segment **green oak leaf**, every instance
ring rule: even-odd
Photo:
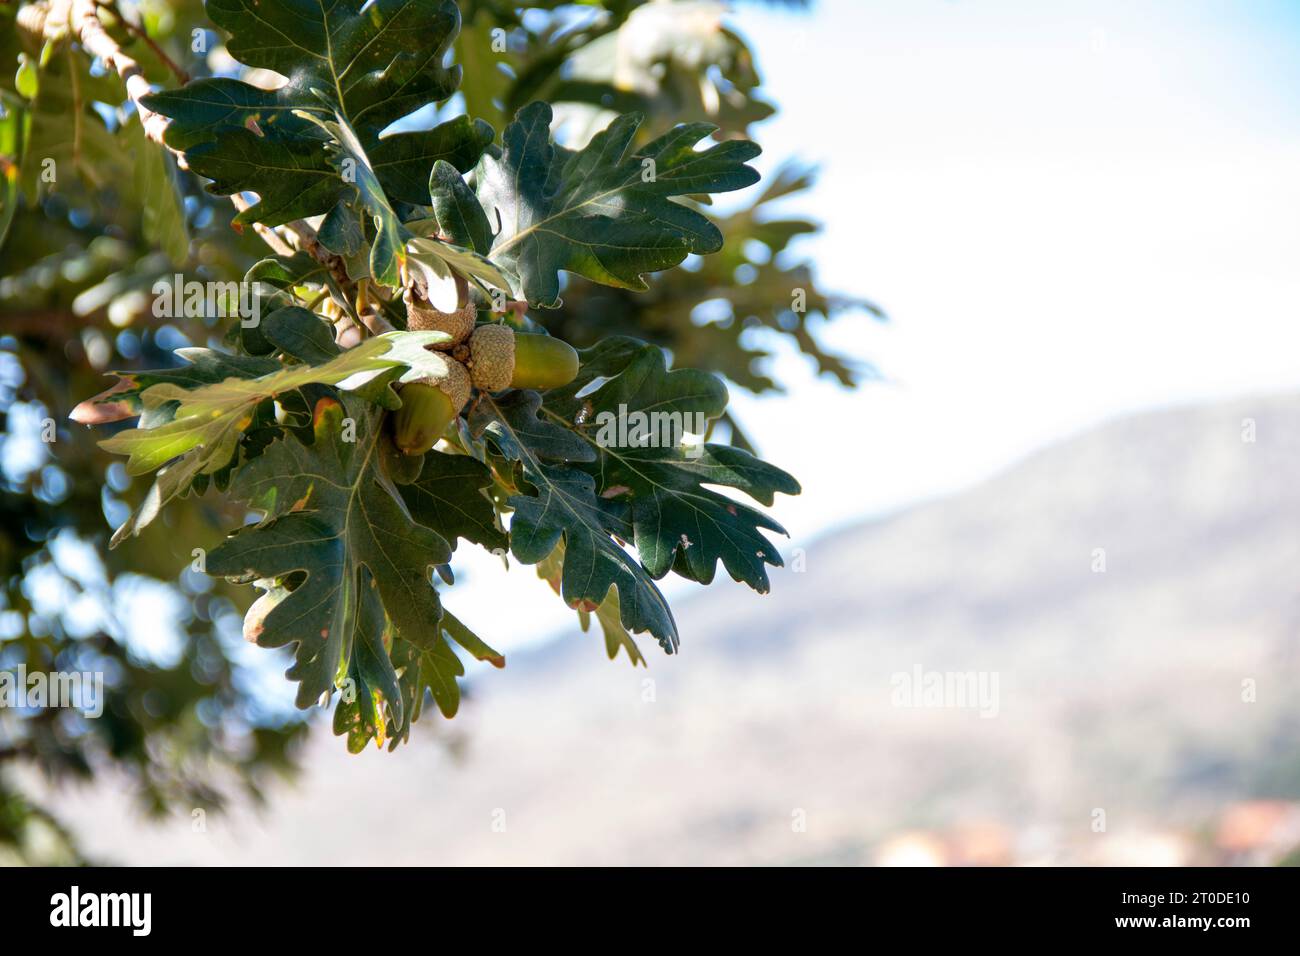
[[[393,656],[394,664],[402,669],[400,687],[407,701],[411,719],[416,720],[422,713],[426,692],[431,695],[440,712],[449,719],[455,716],[459,708],[460,694],[457,679],[464,675],[464,665],[447,640],[443,639],[424,649],[406,641],[395,643]],[[395,735],[395,741],[409,733],[409,723]]]
[[[378,178],[392,196],[400,200],[418,205],[428,205],[429,172],[436,164],[443,163],[460,172],[471,170],[496,136],[492,126],[482,120],[463,115],[421,132],[400,134],[383,137],[369,152],[371,163]]]
[[[611,588],[606,598],[596,609],[594,613],[603,635],[608,658],[614,661],[620,649],[624,651],[634,667],[639,664],[648,666],[639,648],[622,623],[617,588]],[[564,546],[560,543],[548,557],[536,565],[538,575],[545,580],[557,594],[561,594],[564,556]],[[584,608],[576,608],[581,628],[584,632],[589,630],[593,613]]]
[[[287,306],[275,310],[262,319],[260,325],[261,334],[275,349],[309,365],[321,365],[337,357],[341,351],[335,341],[332,327],[318,315],[300,306]]]
[[[189,236],[182,198],[172,160],[163,148],[151,142],[144,142],[141,147],[135,173],[135,184],[142,208],[142,226],[145,238],[160,247],[172,263],[183,263],[188,258]]]
[[[399,727],[404,721],[404,703],[384,641],[400,639],[419,648],[433,649],[443,641],[439,625],[443,610],[431,581],[431,569],[450,560],[452,548],[439,533],[413,521],[394,485],[381,468],[382,412],[346,393],[338,399],[320,399],[314,412],[315,441],[309,446],[286,436],[238,471],[230,493],[264,514],[262,522],[238,531],[207,557],[207,572],[235,580],[265,582],[266,593],[250,611],[245,633],[264,646],[297,645],[289,677],[300,682],[297,705],[309,707],[355,665],[367,688],[380,694],[388,713]]]
[[[599,481],[599,493],[614,506],[624,509],[642,565],[657,580],[672,570],[694,581],[711,583],[719,559],[732,577],[764,593],[770,588],[765,565],[782,566],[780,553],[762,533],[763,529],[785,535],[784,529],[761,511],[705,486],[732,487],[770,507],[775,493],[798,494],[801,488],[791,475],[741,449],[719,444],[684,445],[685,434],[703,434],[726,407],[726,389],[716,375],[692,369],[668,370],[661,348],[616,336],[582,352],[580,375],[569,387],[547,394],[544,414],[551,420],[574,428],[593,442],[599,460],[583,468]]]
[[[327,250],[348,260],[357,261],[364,249],[366,244],[361,212],[356,203],[345,200],[334,206],[322,221],[318,234],[318,239]]]
[[[276,224],[327,212],[344,196],[346,183],[324,148],[330,135],[302,114],[347,121],[390,199],[427,204],[427,175],[432,162],[443,158],[463,170],[471,169],[491,136],[485,125],[461,118],[431,129],[380,136],[391,123],[427,105],[448,99],[460,83],[461,67],[442,65],[461,23],[457,7],[449,0],[231,0],[207,0],[206,11],[214,23],[231,34],[226,48],[238,62],[280,73],[288,81],[277,90],[265,90],[231,78],[198,79],[179,90],[156,93],[144,99],[146,106],[172,119],[165,136],[168,145],[183,152],[190,168],[213,181],[210,190],[221,195],[247,191],[259,193],[260,201],[240,214],[235,222]]]
[[[400,486],[400,491],[414,519],[423,525],[436,529],[452,543],[459,537],[493,550],[505,550],[508,546],[508,538],[498,525],[495,508],[483,490],[492,485],[492,476],[487,467],[472,456],[431,451],[426,454],[418,478]]]
[[[111,542],[114,547],[128,536],[137,534],[158,516],[163,506],[209,476],[219,475],[227,469],[267,399],[310,386],[347,384],[368,399],[391,408],[397,405],[391,379],[434,360],[422,346],[446,338],[439,332],[395,332],[368,339],[353,349],[331,355],[321,339],[309,344],[308,321],[322,325],[311,313],[290,307],[266,316],[272,336],[280,336],[303,354],[313,351],[321,364],[282,365],[274,360],[245,358],[202,350],[178,350],[200,359],[190,370],[123,375],[120,390],[110,389],[102,398],[114,399],[115,416],[128,396],[140,401],[140,424],[99,443],[107,451],[128,455],[126,470],[131,476],[159,470],[140,507],[116,530]],[[91,399],[88,415],[101,407],[114,405]],[[220,380],[204,382],[221,373]],[[265,374],[253,374],[269,367]]]
[[[396,670],[386,646],[393,640],[381,601],[370,599],[361,601],[351,643],[353,651],[347,667],[347,678],[351,683],[345,686],[335,710],[333,723],[336,735],[347,734],[349,753],[359,753],[369,740],[376,738],[382,743],[388,718],[386,708],[390,705],[397,720],[403,720],[405,705]],[[362,567],[357,574],[362,581],[359,593],[369,595],[375,588],[374,580],[368,568]]]
[[[759,146],[744,140],[729,140],[697,152],[693,146],[716,129],[703,122],[678,126],[638,150],[633,142],[642,118],[635,114],[620,115],[578,152],[553,143],[550,132],[551,106],[538,102],[525,106],[504,132],[500,155],[484,154],[477,169],[477,195],[497,233],[490,254],[494,261],[517,274],[521,294],[532,305],[551,307],[559,305],[559,273],[562,269],[601,283],[634,290],[647,289],[642,275],[676,266],[690,253],[707,254],[721,249],[722,235],[707,218],[671,197],[732,191],[756,183],[759,174],[745,162],[759,154]]]
[[[384,631],[383,621],[377,623],[376,633],[387,634],[392,650],[382,656],[375,641],[360,645],[349,666],[348,677],[353,683],[336,707],[333,722],[334,734],[346,737],[350,753],[360,753],[371,740],[382,747],[386,739],[390,751],[409,739],[411,725],[421,717],[426,698],[431,696],[442,715],[450,720],[458,712],[460,700],[458,678],[463,677],[466,669],[450,643],[458,644],[476,658],[503,669],[506,660],[444,607],[439,629],[442,638],[422,647]],[[388,707],[388,700],[399,700],[400,707]]]
[[[157,518],[166,504],[186,493],[200,475],[204,462],[198,454],[188,454],[175,462],[160,469],[141,503],[134,509],[123,523],[116,528],[110,540],[110,548],[115,548],[129,537],[136,536]]]
[[[456,307],[454,273],[473,281],[489,296],[491,287],[510,292],[509,282],[490,261],[472,250],[459,248],[429,234],[437,223],[426,219],[404,223],[391,204],[355,132],[338,113],[331,121],[303,113],[305,117],[325,130],[332,139],[327,151],[345,179],[353,184],[358,204],[372,217],[375,233],[369,256],[369,274],[389,287],[400,288],[403,283],[403,271],[408,264],[420,273],[426,289],[440,282],[452,295],[451,301],[442,303],[429,296],[434,306],[450,310]],[[330,215],[352,208],[353,203],[344,201]]]
[[[523,564],[536,564],[546,559],[562,541],[565,547],[560,583],[561,598],[571,607],[593,610],[605,601],[612,585],[618,590],[621,622],[630,631],[650,631],[666,652],[673,653],[678,647],[678,632],[670,607],[649,576],[610,534],[619,523],[612,505],[597,496],[595,479],[576,465],[597,458],[591,444],[583,437],[539,417],[540,395],[530,391],[514,391],[499,397],[483,395],[471,417],[471,428],[481,433],[508,458],[519,462],[530,488],[508,498],[509,505],[515,509],[510,528],[511,551]]]
[[[253,378],[274,373],[282,367],[274,359],[236,355],[204,347],[179,348],[174,353],[188,364],[176,368],[113,373],[119,380],[111,387],[76,406],[69,417],[82,424],[99,425],[141,416],[141,427],[149,427],[170,421],[176,404],[161,404],[152,409],[145,409],[140,397],[144,391],[156,384],[167,383],[190,389],[219,382],[229,378]]]
[[[107,451],[128,455],[127,474],[137,475],[155,470],[175,458],[197,449],[205,473],[213,472],[229,461],[238,439],[251,420],[254,407],[275,395],[312,384],[335,385],[357,376],[420,361],[409,349],[422,353],[422,346],[446,337],[440,333],[394,332],[372,338],[320,365],[275,366],[278,370],[255,378],[233,377],[194,389],[166,381],[152,385],[140,394],[145,413],[165,405],[171,407],[170,419],[164,423],[127,429],[99,443]]]
[[[395,289],[402,285],[402,272],[406,262],[406,244],[412,235],[393,208],[355,131],[343,116],[336,112],[332,120],[315,116],[307,111],[298,111],[301,117],[317,125],[329,135],[326,150],[342,179],[353,184],[357,201],[373,220],[375,233],[369,256],[369,274],[378,281]],[[339,204],[348,210],[354,204],[346,200]],[[339,210],[337,205],[331,215]]]
[[[386,655],[368,651],[369,645],[359,649],[349,667],[349,677],[353,682],[352,693],[341,698],[334,715],[334,734],[346,736],[349,753],[358,753],[373,739],[379,747],[387,740],[390,752],[409,739],[411,725],[422,716],[426,697],[431,697],[445,718],[450,719],[458,712],[461,694],[457,678],[464,677],[465,669],[451,642],[460,646],[477,659],[503,669],[506,658],[494,650],[444,607],[440,630],[443,638],[424,648],[390,634],[392,650]],[[387,707],[386,701],[400,698],[401,708]]]
[[[389,750],[409,738],[410,725],[421,716],[426,696],[431,696],[442,715],[450,720],[457,713],[460,700],[460,689],[456,679],[464,674],[464,666],[449,641],[461,647],[477,660],[485,661],[498,668],[505,667],[505,657],[494,650],[455,616],[444,608],[440,631],[445,639],[423,648],[397,638],[394,642],[391,659],[399,672],[399,686],[404,696],[404,722],[389,724]]]
[[[282,367],[275,360],[227,354],[206,348],[177,349],[176,354],[191,363],[175,369],[115,373],[119,380],[114,386],[76,406],[69,417],[73,420],[86,425],[105,424],[139,416],[140,424],[133,432],[163,427],[172,422],[181,404],[175,400],[145,405],[141,398],[143,393],[156,385],[165,384],[182,389],[195,389],[230,379],[249,379],[273,374]],[[202,448],[194,448],[160,469],[141,503],[116,530],[110,541],[110,547],[116,547],[129,536],[137,535],[159,515],[164,505],[187,492],[195,484],[225,466],[206,457]]]
[[[437,162],[432,168],[429,183],[430,199],[439,233],[451,242],[485,255],[491,250],[492,232],[484,210],[458,170],[447,162]]]

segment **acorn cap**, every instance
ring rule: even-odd
[[[411,331],[440,331],[450,335],[452,340],[430,346],[434,350],[449,350],[465,340],[473,331],[477,316],[477,310],[472,303],[454,312],[442,312],[434,308],[409,286],[402,296],[407,309],[407,328]]]
[[[473,384],[483,391],[492,392],[509,387],[515,366],[515,333],[506,325],[490,324],[477,327],[471,335],[469,344],[470,356],[469,368]]]
[[[436,386],[448,396],[454,412],[459,413],[468,402],[471,391],[471,378],[469,373],[461,363],[448,356],[438,355],[443,365],[442,371],[433,373],[415,381]]]

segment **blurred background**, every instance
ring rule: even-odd
[[[34,96],[23,71],[34,56],[0,5],[0,153],[67,150],[53,117],[75,112],[85,169],[47,190],[23,163],[6,162],[0,257],[0,668],[103,670],[110,689],[104,717],[0,709],[0,861],[161,863],[1268,864],[1300,861],[1300,484],[1300,338],[1296,333],[1300,208],[1300,10],[1286,2],[887,0],[717,4],[684,1],[595,5],[463,3],[463,93],[415,125],[467,110],[496,127],[533,97],[557,101],[557,136],[580,143],[618,110],[645,109],[649,134],[698,118],[761,143],[763,182],[713,207],[728,242],[723,252],[658,277],[641,296],[572,283],[558,314],[537,316],[577,345],[616,330],[645,336],[730,381],[733,438],[797,475],[805,491],[773,512],[790,532],[769,596],[729,582],[667,586],[684,636],[681,656],[611,659],[531,570],[472,560],[457,577],[461,616],[509,659],[505,670],[472,674],[469,699],[454,723],[426,715],[406,749],[349,756],[324,715],[295,712],[282,656],[243,643],[239,625],[249,594],[183,570],[194,545],[214,546],[232,515],[214,495],[174,503],[162,524],[109,553],[106,539],[144,490],[65,417],[114,368],[159,367],[178,345],[220,342],[224,329],[154,320],[147,291],[159,275],[234,276],[262,254],[258,239],[229,230],[230,208],[177,176],[184,230],[167,229],[149,190],[132,187],[144,144],[109,80],[85,94],[47,63]],[[119,2],[123,21],[140,24],[189,75],[236,72],[216,37],[205,55],[190,51],[197,2]],[[152,80],[175,85],[167,65],[136,42]],[[492,29],[507,30],[509,50],[493,52]],[[58,422],[57,442],[40,440],[45,420]]]

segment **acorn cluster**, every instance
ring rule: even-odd
[[[402,407],[393,414],[395,446],[406,455],[422,455],[432,448],[468,402],[473,388],[492,393],[508,388],[552,388],[570,384],[578,373],[578,353],[565,342],[543,334],[521,333],[501,324],[476,325],[477,311],[472,303],[454,312],[442,312],[433,307],[410,287],[404,295],[410,331],[445,331],[451,339],[428,348],[436,353],[436,372],[401,386]]]

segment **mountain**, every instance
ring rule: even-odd
[[[489,674],[454,725],[418,726],[414,746],[350,758],[321,722],[301,781],[274,794],[268,810],[209,817],[202,833],[187,818],[159,827],[136,820],[112,788],[59,795],[58,804],[91,854],[132,863],[850,863],[933,857],[982,862],[1186,862],[1213,858],[1206,828],[1228,811],[1252,820],[1246,800],[1300,798],[1300,650],[1300,397],[1289,395],[1149,413],[1117,421],[1040,452],[977,488],[818,540],[760,597],[729,581],[681,607],[682,655],[667,659],[648,646],[649,670],[606,660],[597,634],[573,635]]]

